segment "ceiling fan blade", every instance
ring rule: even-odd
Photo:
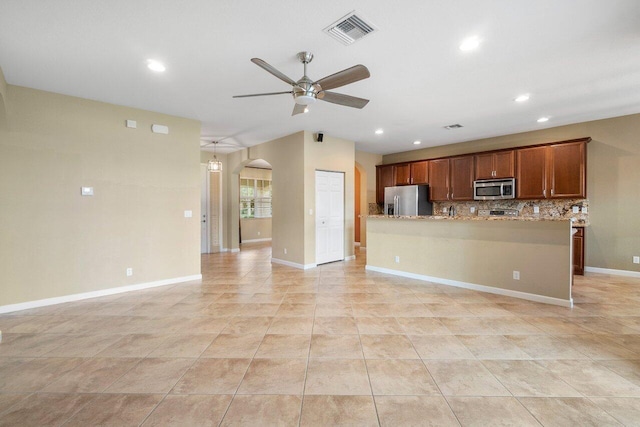
[[[307,106],[299,104],[296,103],[293,110],[292,115],[293,116],[297,115],[298,114],[304,113]]]
[[[359,64],[328,76],[321,79],[314,83],[319,84],[323,90],[327,90],[336,88],[370,77],[369,70],[363,65]]]
[[[243,95],[233,96],[233,98],[243,98],[247,97],[266,96],[284,94],[291,94],[294,92],[292,91],[284,91],[282,92],[260,93],[261,94],[251,94]]]
[[[346,106],[361,109],[366,106],[369,100],[348,95],[338,93],[334,92],[323,91],[318,94],[318,99],[332,103]]]
[[[251,61],[273,75],[285,82],[293,86],[297,86],[297,82],[287,76],[263,60],[258,58],[252,58]]]

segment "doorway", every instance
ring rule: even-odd
[[[201,203],[200,208],[201,216],[200,214],[201,226],[201,253],[210,253],[210,178],[208,169],[206,164],[201,164],[200,170],[201,182]]]
[[[341,172],[316,171],[315,179],[316,185],[316,264],[322,264],[335,261],[339,261],[344,259],[344,180],[345,173]]]

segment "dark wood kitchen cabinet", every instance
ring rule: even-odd
[[[409,185],[411,176],[410,175],[410,164],[405,164],[394,165],[394,185],[398,186],[403,185]]]
[[[515,154],[514,150],[510,150],[498,152],[479,154],[475,155],[475,179],[479,180],[488,179],[513,178],[515,175]]]
[[[410,178],[411,184],[416,185],[423,185],[429,183],[428,174],[428,161],[421,161],[417,162],[410,163]]]
[[[430,200],[435,201],[456,201],[473,200],[474,160],[474,156],[461,156],[435,160],[429,160],[429,172]]]
[[[403,164],[397,164],[393,166],[394,170],[394,185],[400,186],[403,185],[411,185],[428,184],[428,161],[422,161],[418,162],[415,162]]]
[[[586,198],[586,145],[588,138],[571,142],[521,149],[516,150],[516,176],[517,198],[522,199],[578,198]]]
[[[473,200],[474,163],[474,156],[462,156],[460,157],[455,157],[450,159],[450,200],[457,201],[462,201]]]
[[[436,160],[430,160],[428,165],[429,185],[430,201],[445,201],[449,200],[449,193],[450,189],[449,180],[449,159],[440,159]]]
[[[584,228],[580,227],[573,228],[577,231],[573,236],[573,270],[574,274],[579,275],[584,275],[585,244]]]
[[[385,187],[395,186],[394,165],[377,165],[376,168],[376,203],[380,204],[384,204],[384,191]]]

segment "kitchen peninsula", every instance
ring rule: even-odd
[[[458,217],[436,216],[410,217],[392,217],[380,215],[372,215],[367,218],[367,270],[382,272],[438,283],[568,307],[572,306],[571,289],[573,277],[572,254],[572,220],[564,218],[484,218],[476,216]]]

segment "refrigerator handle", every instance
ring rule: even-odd
[[[394,216],[398,217],[399,215],[400,217],[399,206],[399,197],[400,196],[396,195],[394,197]]]

